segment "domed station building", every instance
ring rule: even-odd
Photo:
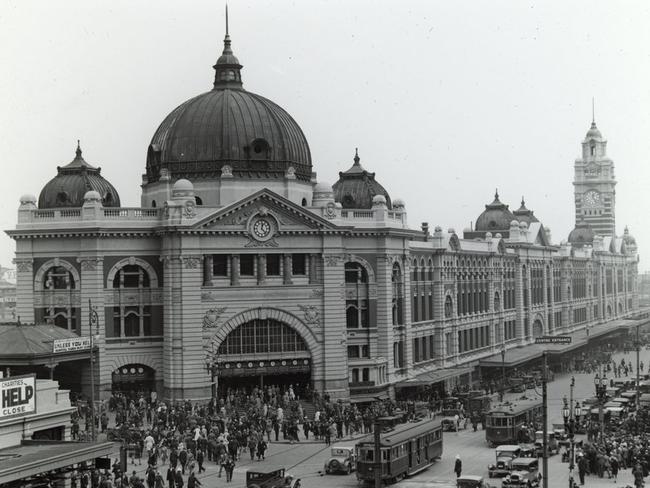
[[[596,239],[589,251],[568,244],[552,245],[547,231],[524,204],[514,213],[496,196],[464,236],[423,222],[419,229],[408,228],[405,201],[392,197],[354,153],[352,166],[332,185],[317,179],[306,135],[295,120],[276,103],[243,88],[241,64],[226,33],[211,89],[182,103],[162,121],[147,146],[140,207],[122,207],[117,190],[78,154],[42,189],[39,200],[29,194],[21,197],[17,226],[7,233],[16,241],[17,311],[22,324],[49,324],[85,338],[92,334],[97,350],[95,384],[99,396],[115,390],[157,391],[160,398],[202,400],[221,397],[231,388],[290,385],[300,397],[309,398],[314,391],[354,403],[405,395],[424,389],[450,390],[455,384],[471,384],[503,362],[500,351],[505,349],[505,367],[510,367],[511,350],[529,347],[539,334],[583,334],[587,326],[593,338],[617,329],[612,322],[630,316],[637,308],[636,255],[629,236],[610,245]],[[89,361],[76,359],[75,367],[53,367],[52,376],[70,389],[90,391]],[[588,295],[564,292],[569,288],[593,283],[598,284]],[[614,281],[613,288],[601,287],[601,281],[622,274],[626,279]],[[566,272],[574,267],[586,270],[576,279]],[[352,156],[351,150],[341,149],[342,158]],[[548,287],[562,293],[541,293]]]

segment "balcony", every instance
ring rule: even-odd
[[[121,289],[104,289],[104,299],[106,307],[121,305],[125,306],[134,305],[163,305],[163,288],[123,288]]]
[[[34,308],[48,308],[52,307],[61,308],[77,308],[81,306],[81,295],[80,290],[70,289],[72,290],[47,290],[38,292],[34,292]]]

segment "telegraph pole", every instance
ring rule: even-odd
[[[636,326],[636,339],[635,343],[636,349],[636,410],[638,413],[640,406],[640,372],[639,368],[640,360],[639,362],[640,356],[640,349],[639,330],[640,324]]]
[[[381,480],[382,471],[381,458],[380,440],[381,430],[381,422],[377,418],[374,423],[374,474],[375,488],[381,488],[382,485]]]
[[[94,357],[94,340],[93,325],[98,323],[98,315],[93,307],[90,298],[89,301],[89,324],[90,346],[90,377],[91,389],[90,404],[91,426],[91,434],[93,442],[96,441],[95,409],[95,390]]]
[[[548,416],[547,393],[548,365],[547,367],[547,353],[545,349],[543,353],[543,369],[542,391],[543,403],[543,480],[543,488],[548,488],[548,426]]]

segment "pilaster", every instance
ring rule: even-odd
[[[23,257],[19,255],[12,261],[16,266],[16,316],[19,317],[22,323],[34,323],[34,282],[33,259],[30,257]]]

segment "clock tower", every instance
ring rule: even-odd
[[[575,215],[576,225],[581,222],[589,225],[595,235],[615,236],[615,188],[616,184],[613,161],[607,156],[606,149],[607,142],[603,137],[596,124],[594,119],[582,143],[582,157],[575,160],[574,192],[575,198]]]

